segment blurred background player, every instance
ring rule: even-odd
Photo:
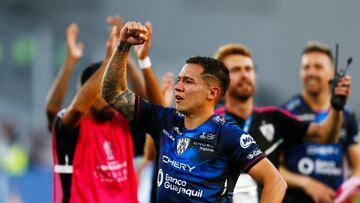
[[[320,125],[315,123],[301,122],[287,111],[277,107],[255,107],[253,96],[256,90],[256,77],[254,64],[250,50],[245,46],[238,44],[228,44],[219,48],[215,54],[215,58],[223,62],[230,72],[230,83],[228,91],[225,97],[225,106],[217,110],[216,112],[225,116],[225,118],[236,121],[242,129],[252,135],[262,151],[274,165],[275,167],[279,167],[280,161],[280,153],[285,147],[289,147],[295,144],[301,143],[305,140],[318,143],[335,143],[337,139],[336,134],[339,131],[342,117],[342,112],[332,109],[324,122]],[[237,181],[234,193],[234,201],[238,202],[245,198],[250,202],[258,202],[258,196],[262,193],[257,194],[257,185],[254,180],[244,174],[240,175],[240,170],[237,173],[233,174],[233,178],[229,185],[232,189]],[[349,87],[341,87],[342,84],[350,84],[346,76],[337,88],[348,90]],[[341,95],[348,96],[348,93],[341,92]]]
[[[285,202],[293,203],[298,202],[333,202],[335,197],[335,192],[344,180],[345,173],[344,168],[346,156],[351,168],[350,176],[360,177],[360,149],[358,143],[358,128],[356,119],[354,113],[345,108],[343,111],[343,120],[339,136],[339,141],[335,144],[317,144],[305,142],[287,149],[284,154],[284,167],[281,171],[288,183],[290,187],[287,192]],[[287,101],[283,106],[298,117],[301,121],[321,123],[329,113],[331,106],[330,98],[331,96],[329,82],[334,76],[334,70],[333,57],[331,51],[327,46],[317,42],[309,42],[302,52],[300,72],[300,77],[303,87],[300,94],[296,95]],[[342,84],[346,86],[351,84]]]

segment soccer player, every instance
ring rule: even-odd
[[[132,203],[137,202],[137,197],[136,178],[133,163],[133,148],[132,137],[128,121],[105,102],[99,94],[101,78],[106,64],[110,57],[113,50],[113,39],[116,39],[117,34],[116,27],[110,34],[107,45],[107,52],[104,63],[93,64],[83,71],[81,78],[81,87],[78,91],[69,107],[59,113],[54,121],[53,132],[54,161],[55,165],[54,184],[54,202],[124,202]]]
[[[228,72],[224,64],[214,59],[205,57],[195,57],[189,58],[178,76],[178,81],[175,86],[176,109],[149,104],[137,96],[127,88],[126,79],[126,65],[130,47],[137,44],[141,44],[147,40],[148,34],[146,28],[138,22],[128,22],[121,31],[118,46],[106,68],[102,83],[102,95],[104,99],[125,117],[136,125],[143,129],[153,137],[156,149],[158,162],[157,183],[157,202],[222,202],[226,200],[228,180],[235,171],[247,172],[258,181],[264,185],[264,190],[262,194],[262,202],[281,202],[286,188],[286,184],[274,166],[265,158],[252,137],[244,132],[234,122],[227,122],[220,116],[214,114],[214,108],[217,101],[226,91],[229,81]]]
[[[360,157],[358,141],[358,127],[354,114],[345,108],[343,111],[343,121],[341,127],[339,139],[336,144],[327,144],[301,143],[286,150],[285,155],[284,170],[281,170],[289,185],[291,185],[286,195],[286,202],[334,202],[335,192],[344,180],[344,155],[347,155],[352,171],[353,176],[360,176]],[[308,122],[309,121],[320,123],[328,116],[331,111],[330,92],[329,82],[334,75],[334,67],[332,54],[330,49],[324,45],[318,42],[310,42],[304,49],[302,54],[301,61],[300,76],[303,86],[302,92],[288,100],[284,106],[288,110],[297,115],[300,120]],[[345,86],[350,84],[341,84]]]
[[[81,58],[83,54],[83,43],[79,42],[76,42],[79,31],[77,24],[71,23],[68,27],[66,31],[67,56],[64,64],[53,83],[48,93],[46,101],[46,111],[48,122],[48,126],[50,130],[53,123],[53,121],[57,114],[61,109],[67,92],[69,81],[76,64]]]
[[[341,111],[331,109],[325,121],[320,125],[313,123],[300,122],[297,118],[286,111],[276,107],[255,107],[253,98],[256,88],[256,78],[255,69],[250,50],[245,46],[237,44],[229,44],[219,48],[215,55],[216,58],[224,63],[230,72],[230,82],[229,89],[225,97],[225,107],[217,110],[216,112],[225,116],[225,118],[235,120],[243,130],[251,134],[268,159],[273,163],[275,167],[279,167],[279,159],[281,150],[297,143],[301,143],[305,140],[318,143],[335,143],[337,139],[336,134],[339,131],[342,115]],[[236,201],[246,197],[250,202],[257,202],[256,184],[252,179],[247,176],[242,174],[235,189],[234,200]],[[235,174],[231,184],[235,183],[240,174]],[[348,84],[348,77],[345,77],[340,84]],[[348,90],[349,87],[340,87],[340,89]],[[349,94],[342,94],[346,96]]]

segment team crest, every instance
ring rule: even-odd
[[[271,142],[273,140],[275,131],[273,124],[269,123],[270,124],[264,124],[260,126],[260,130],[262,134],[263,134],[267,141]]]
[[[188,147],[190,143],[190,139],[188,138],[179,138],[177,144],[177,154],[180,155],[184,153]]]

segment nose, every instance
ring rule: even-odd
[[[180,79],[175,85],[175,91],[180,91],[180,92],[184,90],[184,84]]]

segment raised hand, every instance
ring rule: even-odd
[[[66,33],[67,45],[68,55],[69,59],[79,60],[83,55],[83,50],[84,48],[83,43],[79,42],[77,42],[77,39],[79,31],[78,25],[74,23],[71,23],[67,29]]]
[[[148,33],[146,27],[139,23],[135,22],[129,22],[125,24],[125,26],[121,29],[120,36],[120,42],[125,43],[129,45],[137,45],[145,43],[148,38]]]
[[[172,72],[168,72],[163,76],[162,81],[162,83],[161,88],[162,94],[164,98],[164,106],[171,106],[172,103],[174,98],[174,75]]]
[[[108,59],[112,56],[113,51],[115,50],[118,38],[119,32],[119,30],[117,26],[113,26],[108,38],[107,42],[106,43],[106,54],[105,58]]]
[[[124,23],[121,17],[119,16],[109,16],[108,15],[107,20],[108,25],[110,25],[112,29],[113,26],[118,26],[116,27],[120,30],[123,28],[124,24]]]
[[[137,55],[138,59],[142,60],[143,59],[144,59],[149,56],[148,55],[151,42],[152,36],[152,26],[151,22],[147,21],[145,24],[145,26],[147,30],[148,34],[148,38],[144,44],[139,45],[135,46],[135,51]]]

